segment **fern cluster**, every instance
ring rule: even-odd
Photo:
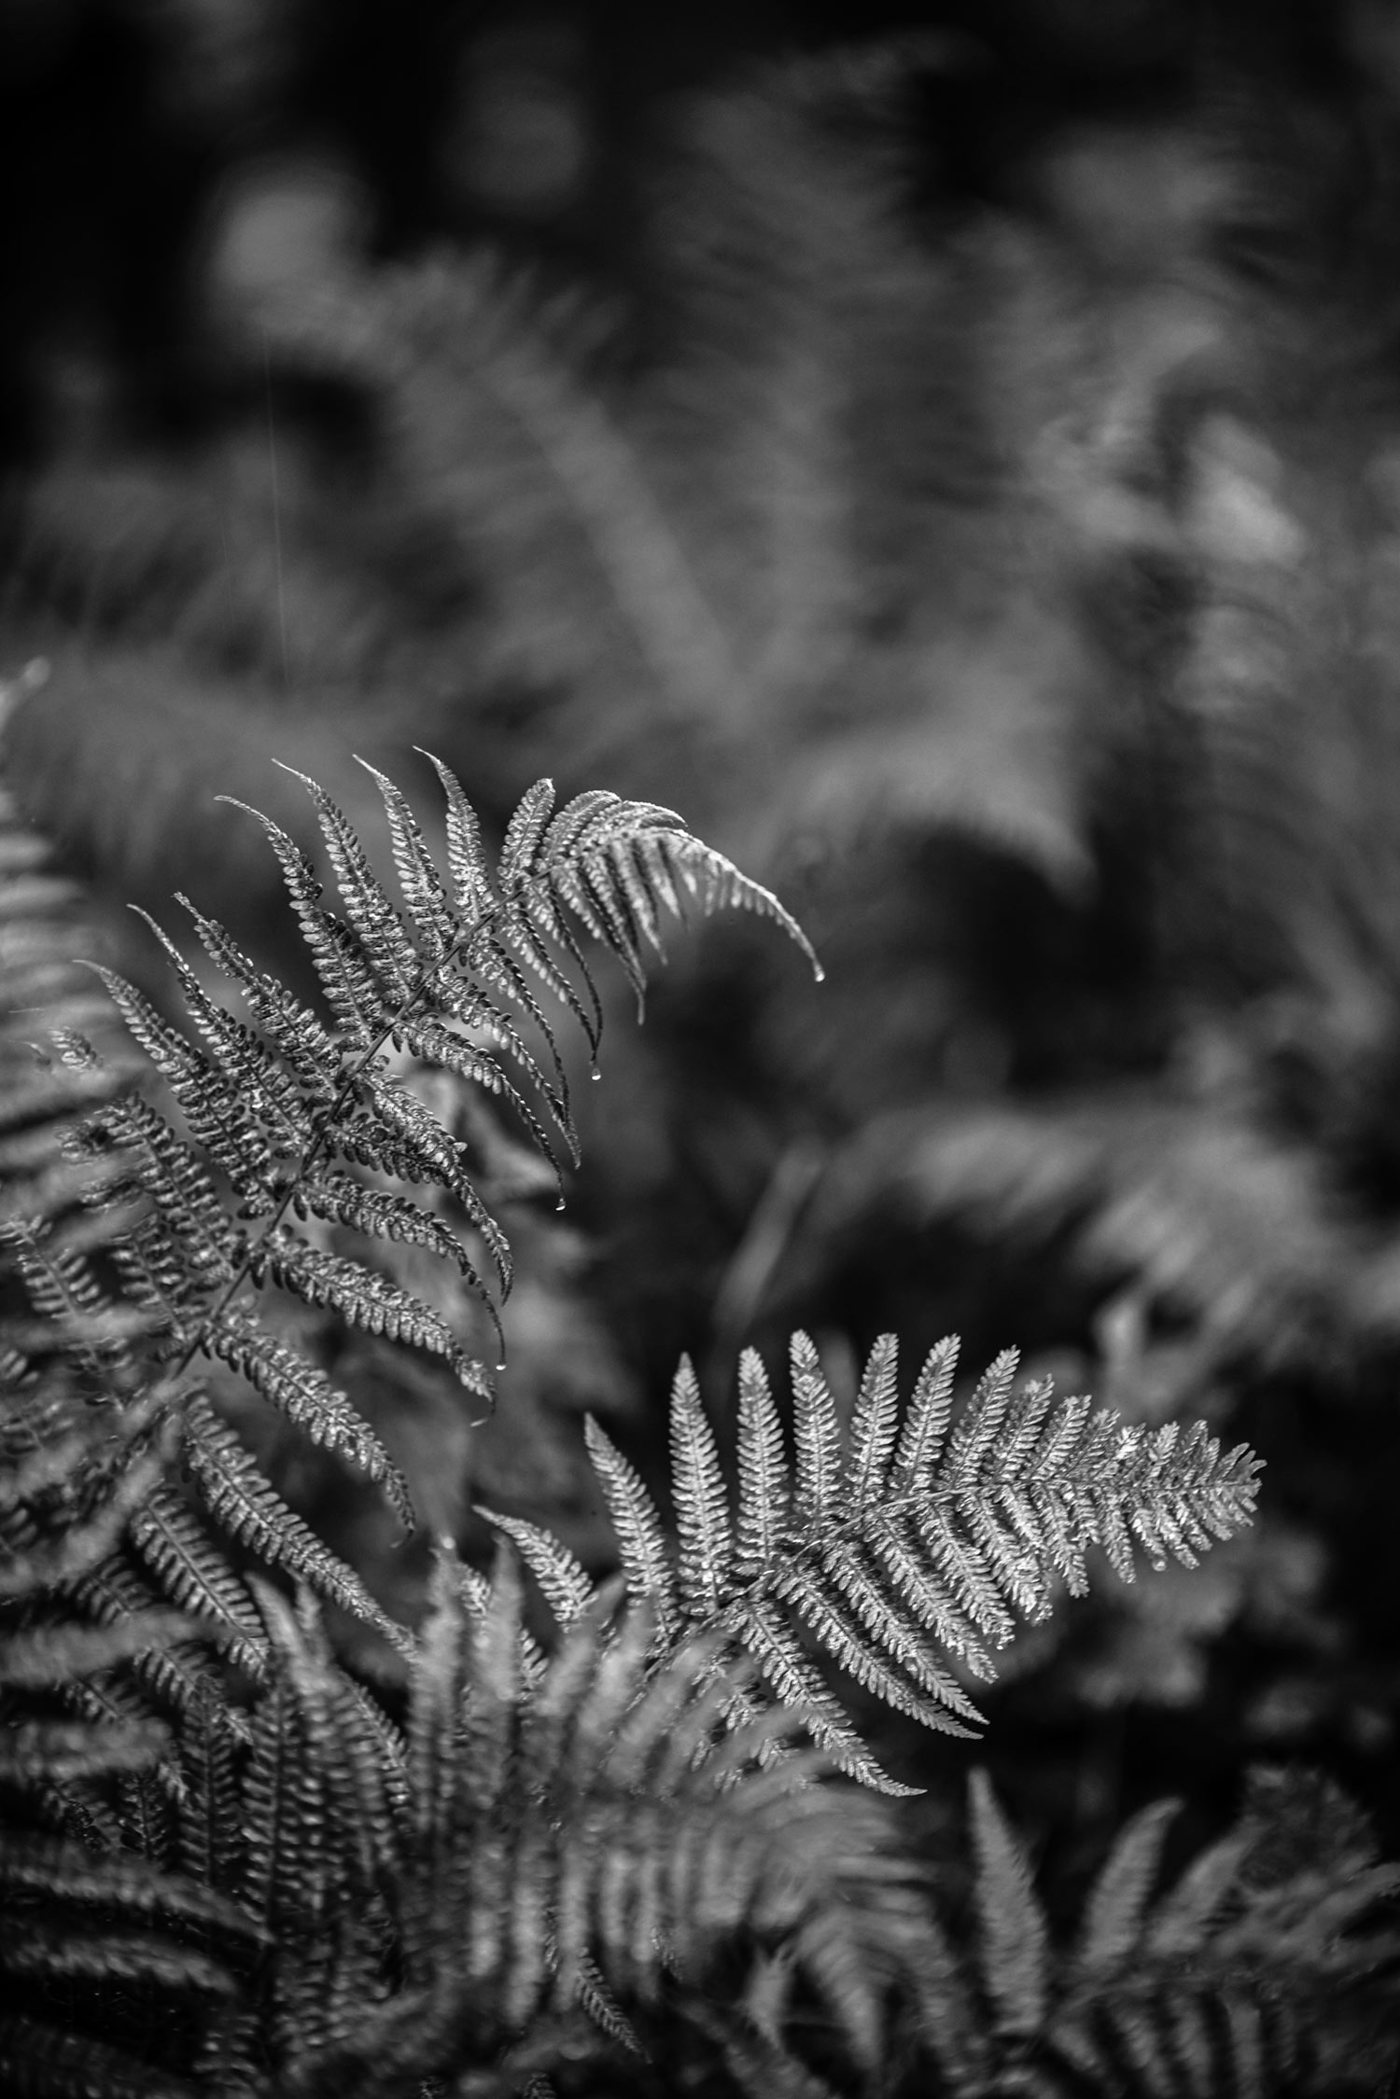
[[[0,2031],[6,2088],[26,2093],[539,2094],[583,2062],[639,2085],[699,2058],[732,2088],[811,2095],[934,2075],[953,2093],[992,2091],[1034,2045],[1105,2095],[1127,2060],[1154,2091],[1180,2058],[1193,2091],[1192,2006],[1250,2004],[1286,1970],[1337,2028],[1329,2076],[1361,2014],[1332,1984],[1393,1968],[1396,1945],[1371,1914],[1390,1881],[1369,1863],[1287,1962],[1302,1884],[1228,1900],[1229,1846],[1194,1894],[1151,1925],[1154,1960],[1199,1922],[1196,1978],[1145,1989],[1139,1945],[1155,1818],[1125,1836],[1091,1904],[1086,1953],[1060,2009],[1017,1844],[978,1792],[980,1927],[964,1978],[934,1896],[879,1791],[902,1792],[829,1684],[821,1658],[902,1714],[959,1734],[978,1720],[967,1689],[1014,1628],[1080,1588],[1091,1547],[1131,1579],[1134,1545],[1186,1562],[1251,1517],[1257,1461],[1195,1429],[1149,1431],[1016,1376],[1009,1353],[957,1404],[955,1342],[940,1344],[903,1397],[892,1337],[873,1349],[847,1420],[806,1336],[793,1341],[790,1424],[758,1358],[743,1360],[733,1481],[689,1365],[672,1392],[672,1530],[630,1462],[595,1423],[588,1448],[616,1532],[622,1575],[601,1585],[542,1527],[496,1512],[502,1543],[489,1576],[439,1541],[423,1623],[400,1626],[278,1494],[219,1402],[226,1371],[375,1483],[411,1526],[408,1488],[352,1400],[277,1318],[287,1300],[441,1357],[476,1407],[491,1402],[481,1351],[375,1266],[375,1248],[407,1243],[448,1259],[474,1286],[490,1334],[511,1253],[463,1143],[425,1095],[425,1068],[477,1089],[543,1154],[576,1155],[568,1066],[549,1009],[571,1016],[591,1064],[601,1015],[580,934],[615,954],[639,994],[666,910],[747,906],[806,941],[777,901],[657,806],[589,793],[557,809],[545,782],[523,800],[493,865],[463,790],[443,765],[446,876],[400,791],[380,776],[400,899],[394,903],[341,810],[307,780],[342,909],[280,826],[266,823],[322,994],[314,1005],[254,963],[218,922],[189,907],[203,952],[244,1001],[239,1021],[162,934],[194,1034],[106,969],[107,988],[180,1113],[114,1085],[81,1032],[61,1024],[36,1132],[72,1178],[22,1186],[6,1228],[20,1310],[10,1328],[0,1526],[6,1742],[3,1973],[28,2002]],[[372,1626],[389,1655],[376,1692],[340,1660],[325,1605]],[[1287,2077],[1322,2093],[1306,2057],[1269,2038]],[[527,1611],[527,1569],[556,1632]],[[74,1074],[75,1101],[56,1102],[54,1071]]]

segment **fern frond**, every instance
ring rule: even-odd
[[[1174,1423],[1152,1432],[1074,1398],[1054,1406],[1047,1382],[1014,1390],[1016,1355],[1007,1351],[985,1373],[951,1427],[956,1343],[947,1340],[931,1351],[900,1421],[896,1405],[896,1343],[883,1337],[866,1365],[849,1433],[843,1440],[834,1399],[810,1340],[799,1334],[792,1343],[795,1467],[788,1462],[775,1401],[759,1358],[747,1354],[741,1364],[737,1510],[731,1500],[691,1369],[683,1363],[672,1396],[673,1489],[680,1533],[674,1552],[645,1485],[594,1423],[588,1425],[588,1445],[615,1528],[630,1591],[654,1600],[662,1646],[690,1631],[711,1631],[755,1657],[780,1699],[805,1708],[817,1738],[843,1769],[872,1783],[890,1785],[813,1669],[808,1638],[881,1700],[937,1730],[965,1735],[980,1717],[933,1642],[980,1675],[992,1674],[987,1651],[1010,1638],[1016,1617],[1044,1617],[1057,1581],[1082,1591],[1086,1548],[1099,1544],[1122,1579],[1132,1580],[1134,1538],[1160,1566],[1169,1555],[1186,1563],[1251,1517],[1257,1463],[1243,1447],[1224,1454],[1202,1425],[1182,1435]]]
[[[483,1617],[466,1614],[450,1557],[443,1555],[411,1689],[407,1777],[411,1806],[390,1884],[403,1947],[403,1984],[374,2009],[353,2042],[386,2076],[452,2076],[580,2003],[620,2046],[636,2046],[634,2017],[659,2003],[672,1971],[697,1990],[715,1959],[781,1948],[797,1989],[811,1989],[852,2060],[869,2071],[879,2059],[890,1986],[905,1987],[924,1950],[915,1878],[895,1861],[883,1812],[871,1799],[819,1783],[828,1767],[810,1749],[760,1769],[764,1751],[794,1738],[794,1716],[772,1711],[735,1730],[723,1720],[736,1684],[716,1671],[717,1642],[694,1641],[654,1666],[654,1614],[648,1606],[617,1621],[599,1597],[568,1626],[558,1650],[534,1682],[522,1668],[521,1581],[503,1548]],[[322,2054],[315,2067],[329,2090],[337,2058]],[[449,1942],[460,1954],[446,1969],[439,1950]]]
[[[1245,2095],[1272,2092],[1361,2095],[1392,2066],[1394,1992],[1400,1976],[1400,1937],[1391,1914],[1400,1868],[1378,1866],[1373,1843],[1295,1773],[1275,1800],[1258,1783],[1237,1825],[1190,1863],[1173,1886],[1158,1890],[1163,1840],[1178,1804],[1155,1802],[1125,1824],[1087,1894],[1081,1921],[1062,1946],[1051,1933],[1022,1842],[1006,1818],[984,1773],[970,1783],[976,1930],[969,1944],[950,1935],[921,2007],[922,2032],[952,2099],[992,2099],[1036,2065],[1036,2090],[1117,2099],[1120,2094]]]

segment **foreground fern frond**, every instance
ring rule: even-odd
[[[763,1362],[750,1350],[740,1364],[737,1500],[732,1498],[692,1368],[683,1362],[672,1389],[671,1440],[676,1546],[639,1477],[595,1421],[588,1424],[589,1448],[618,1537],[629,1589],[652,1600],[663,1648],[700,1631],[755,1659],[777,1698],[806,1714],[815,1737],[845,1772],[885,1791],[906,1791],[882,1772],[812,1663],[811,1642],[887,1705],[938,1731],[967,1735],[982,1718],[942,1656],[985,1678],[995,1674],[988,1652],[1010,1640],[1018,1617],[1033,1623],[1048,1615],[1057,1586],[1084,1594],[1086,1550],[1100,1546],[1120,1579],[1134,1579],[1134,1542],[1160,1567],[1171,1556],[1185,1564],[1252,1518],[1259,1462],[1243,1445],[1224,1453],[1202,1424],[1145,1429],[1076,1396],[1056,1403],[1049,1380],[1015,1389],[1016,1352],[999,1356],[954,1416],[955,1338],[930,1352],[906,1407],[898,1397],[896,1338],[884,1335],[870,1352],[846,1433],[811,1339],[799,1332],[791,1343],[795,1465],[787,1458],[782,1422]],[[580,1609],[589,1584],[581,1568],[544,1532],[515,1518],[506,1526],[563,1618]]]
[[[1056,1944],[1023,1841],[1006,1817],[985,1774],[974,1773],[970,1786],[975,1925],[955,1953],[951,1934],[930,1968],[921,2019],[928,2052],[949,2099],[985,2099],[1012,2090],[1049,2099],[1110,2099],[1129,2091],[1193,2099],[1230,2099],[1252,2093],[1359,2094],[1374,2092],[1394,2065],[1394,2007],[1400,1982],[1400,1937],[1393,1910],[1400,1868],[1381,1864],[1360,1816],[1327,1783],[1305,1775],[1257,1772],[1238,1822],[1161,1889],[1163,1853],[1180,1802],[1156,1801],[1124,1824],[1086,1896],[1078,1929],[1068,1943]]]
[[[914,1871],[897,1861],[880,1804],[822,1783],[827,1761],[809,1748],[759,1772],[758,1759],[797,1733],[792,1715],[774,1712],[727,1732],[722,1713],[735,1684],[715,1675],[716,1641],[690,1642],[654,1669],[650,1609],[613,1618],[614,1590],[575,1620],[554,1657],[536,1673],[521,1638],[522,1582],[506,1547],[479,1615],[468,1608],[451,1554],[439,1557],[434,1599],[413,1673],[406,1744],[388,1749],[357,1710],[312,1627],[275,1608],[279,1682],[260,1714],[247,1778],[248,1894],[278,1944],[265,2037],[289,2095],[349,2091],[372,2069],[378,2090],[416,2089],[418,2080],[539,2059],[529,2037],[566,2027],[638,2051],[635,2020],[665,2004],[678,1977],[697,1998],[717,1959],[747,1962],[734,2029],[750,1990],[776,2035],[783,2001],[763,1979],[779,1953],[787,1992],[813,1991],[853,2062],[870,2072],[879,2064],[889,1990],[912,1990],[928,1947]],[[383,1948],[397,1947],[392,1986]]]

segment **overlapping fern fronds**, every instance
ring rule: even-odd
[[[105,1250],[120,1279],[120,1297],[42,1213],[17,1226],[18,1264],[53,1347],[79,1347],[86,1317],[155,1329],[162,1374],[177,1380],[199,1360],[226,1365],[315,1440],[381,1484],[406,1525],[413,1521],[407,1486],[379,1438],[320,1366],[297,1353],[276,1329],[273,1293],[332,1310],[347,1326],[413,1344],[443,1359],[473,1396],[489,1400],[492,1380],[478,1348],[387,1275],[329,1244],[330,1232],[417,1245],[452,1263],[475,1290],[500,1341],[489,1280],[508,1290],[512,1265],[505,1235],[477,1186],[465,1145],[394,1065],[392,1055],[481,1088],[550,1161],[578,1155],[565,1057],[541,996],[569,1013],[596,1054],[602,1010],[579,936],[592,936],[618,957],[640,1000],[648,954],[661,955],[663,914],[738,904],[777,919],[805,949],[804,937],[776,900],[657,806],[593,792],[559,807],[543,781],[520,804],[492,869],[473,809],[447,766],[437,766],[446,802],[447,876],[439,871],[405,796],[378,772],[403,904],[394,906],[342,811],[307,779],[344,915],[327,909],[314,867],[278,824],[264,820],[330,1011],[330,1020],[256,965],[218,922],[188,906],[207,957],[240,993],[252,1026],[229,1013],[162,932],[195,1032],[185,1034],[121,977],[100,972],[132,1033],[165,1079],[190,1133],[182,1137],[155,1106],[131,1093],[106,1101],[86,1125],[86,1153],[103,1161],[105,1214],[124,1213]],[[355,1581],[278,1502],[231,1434],[196,1395],[183,1409],[188,1462],[207,1513],[266,1558],[395,1636]],[[100,1062],[72,1030],[59,1034],[60,1054],[89,1088],[100,1086]],[[160,1549],[219,1617],[195,1547]]]
[[[1106,2099],[1126,2091],[1170,2095],[1170,2099],[1228,2099],[1254,2093],[1345,2094],[1374,2092],[1396,2065],[1393,2010],[1400,1981],[1400,1937],[1393,1904],[1400,1868],[1380,1863],[1363,1821],[1330,1784],[1300,1773],[1256,1773],[1239,1821],[1162,1887],[1164,1852],[1180,1802],[1156,1801],[1125,1822],[1087,1894],[1070,1942],[1057,1945],[1024,1842],[1004,1814],[984,1772],[970,1780],[970,1823],[974,1863],[971,1928],[943,1938],[922,2010],[926,2046],[949,2099],[987,2099],[1010,2090],[1047,2099]]]
[[[417,2090],[422,2080],[495,2067],[503,2093],[559,2060],[644,2047],[640,2028],[705,1997],[706,1980],[721,1957],[737,1996],[729,2018],[737,2034],[762,1994],[774,2029],[780,2023],[766,1971],[780,1952],[793,1991],[812,1991],[853,2062],[878,2066],[891,1987],[911,1995],[927,1947],[923,1897],[878,1804],[819,1783],[827,1760],[808,1750],[761,1774],[757,1760],[796,1732],[791,1716],[773,1713],[728,1732],[712,1640],[682,1646],[659,1671],[651,1667],[652,1614],[647,1608],[615,1616],[616,1589],[575,1620],[547,1664],[523,1631],[521,1575],[507,1546],[487,1587],[442,1553],[411,1685],[405,1738],[373,1718],[332,1663],[314,1623],[267,1598],[278,1659],[273,1688],[258,1713],[245,1783],[245,1898],[274,1936],[265,2014],[251,2039],[233,2014],[220,2038],[223,2071],[254,2079],[274,2064],[287,2094]]]
[[[588,1426],[590,1452],[619,1538],[629,1588],[654,1602],[660,1647],[703,1632],[725,1653],[753,1656],[779,1700],[798,1710],[840,1769],[883,1790],[905,1791],[883,1773],[812,1663],[811,1642],[876,1697],[933,1729],[965,1735],[980,1717],[946,1656],[977,1677],[994,1674],[988,1651],[1010,1640],[1017,1615],[1032,1623],[1048,1615],[1057,1589],[1084,1593],[1086,1550],[1098,1545],[1122,1580],[1132,1580],[1135,1542],[1160,1566],[1170,1555],[1185,1564],[1251,1519],[1259,1463],[1243,1445],[1225,1453],[1203,1426],[1132,1427],[1083,1396],[1056,1401],[1048,1379],[1015,1388],[1016,1352],[1001,1354],[954,1416],[955,1338],[931,1350],[906,1405],[900,1404],[896,1338],[885,1335],[870,1352],[846,1433],[811,1339],[798,1333],[791,1344],[795,1468],[788,1460],[781,1417],[761,1358],[746,1351],[740,1370],[737,1507],[692,1369],[683,1363],[672,1390],[671,1436],[676,1545],[640,1478],[595,1422]],[[590,1586],[580,1565],[536,1525],[495,1517],[520,1546],[559,1616],[567,1622],[584,1608]]]
[[[112,1091],[80,1032],[60,1030],[55,1064],[98,1092],[81,1141],[65,1138],[80,1196],[15,1219],[10,1244],[27,1312],[16,1328],[0,1532],[26,1622],[3,1652],[37,1776],[24,1790],[16,1891],[41,1928],[0,1948],[44,1977],[51,2013],[0,2035],[16,2077],[45,2099],[82,2087],[181,2092],[274,2086],[292,2099],[362,2088],[409,2094],[435,2079],[504,2094],[569,2061],[703,2044],[743,2090],[814,2092],[814,2064],[846,2082],[883,2071],[901,2019],[940,2066],[961,2029],[938,1995],[958,1969],[881,1803],[836,1776],[897,1792],[817,1669],[821,1655],[900,1711],[959,1734],[978,1718],[961,1676],[990,1673],[990,1651],[1083,1580],[1090,1545],[1130,1578],[1134,1544],[1186,1561],[1250,1517],[1256,1463],[1195,1430],[1147,1432],[1038,1383],[1017,1390],[1009,1352],[956,1405],[956,1343],[935,1348],[905,1402],[892,1338],[874,1348],[847,1423],[807,1338],[793,1340],[791,1440],[761,1360],[743,1358],[735,1494],[688,1365],[671,1402],[676,1545],[641,1480],[595,1423],[588,1445],[621,1545],[625,1606],[538,1526],[496,1515],[509,1539],[490,1582],[442,1550],[422,1633],[398,1627],[278,1495],[203,1388],[198,1363],[222,1362],[412,1512],[387,1453],[323,1369],[297,1355],[265,1309],[274,1290],[439,1354],[478,1397],[490,1378],[470,1345],[330,1233],[409,1243],[449,1260],[485,1297],[510,1285],[509,1249],[460,1140],[411,1082],[425,1065],[481,1089],[541,1154],[576,1153],[567,1064],[547,1008],[562,1005],[594,1053],[601,1013],[579,936],[611,949],[638,992],[666,910],[749,905],[802,938],[776,901],[653,805],[582,795],[557,812],[545,783],[524,800],[493,869],[459,784],[439,765],[447,806],[445,876],[401,793],[381,776],[401,901],[392,903],[347,819],[308,781],[344,910],[328,909],[313,867],[277,824],[267,824],[329,1015],[254,965],[218,923],[191,909],[204,953],[241,993],[251,1025],[232,1017],[167,940],[192,1034],[109,971],[108,989],[184,1115],[185,1136],[139,1095]],[[316,1597],[372,1623],[408,1665],[404,1732],[334,1657]],[[1000,1888],[987,1912],[993,1995],[1024,1960],[1014,1906]],[[537,1578],[563,1633],[548,1657],[525,1632],[517,1551]],[[229,1542],[300,1587],[297,1607],[234,1571]],[[152,2047],[144,2025],[172,1992],[182,2007]]]
[[[168,1684],[211,1639],[211,1628],[130,1582],[110,1623],[93,1624],[84,1600],[117,1580],[114,1553],[134,1510],[158,1493],[171,1460],[171,1422],[151,1403],[118,1414],[63,1400],[36,1380],[19,1384],[0,1430],[0,1827],[0,1976],[8,2009],[0,2021],[0,2080],[8,2092],[184,2095],[193,2089],[177,2074],[180,2036],[214,2003],[234,1997],[260,1942],[259,1928],[211,1877],[177,1869],[186,1862],[147,1841],[156,1827],[192,1827],[196,1803],[172,1782],[174,1731],[153,1712],[149,1690]],[[226,1741],[234,1716],[225,1709],[213,1723]],[[162,2031],[176,2043],[163,2052]]]

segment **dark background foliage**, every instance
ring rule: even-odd
[[[838,1382],[885,1328],[917,1350],[954,1328],[978,1362],[1005,1345],[1141,1420],[1201,1414],[1267,1459],[1260,1524],[1201,1571],[1094,1598],[1018,1647],[992,1705],[991,1763],[1070,1889],[1130,1808],[1172,1790],[1204,1830],[1231,1811],[1250,1763],[1302,1759],[1340,1779],[1400,1843],[1395,1512],[1400,1503],[1400,614],[1399,21],[1388,4],[1037,0],[928,8],[457,5],[445,0],[6,0],[0,11],[0,461],[4,462],[4,669],[50,664],[9,732],[13,789],[107,904],[186,888],[249,936],[273,941],[272,872],[210,801],[224,791],[284,815],[272,755],[312,771],[373,829],[350,749],[403,776],[409,745],[437,748],[497,820],[536,774],[660,798],[782,892],[827,962],[819,993],[740,929],[705,936],[657,989],[643,1036],[616,1029],[566,1221],[521,1173],[522,1274],[498,1419],[476,1434],[436,1384],[375,1365],[381,1430],[428,1499],[428,1523],[480,1548],[472,1499],[553,1523],[596,1562],[605,1532],[579,1456],[578,1414],[592,1407],[654,1468],[670,1366],[688,1348],[722,1410],[739,1346],[811,1327]],[[305,1465],[282,1484],[392,1604],[411,1605],[423,1569]],[[897,1742],[937,1837],[966,1755]]]

